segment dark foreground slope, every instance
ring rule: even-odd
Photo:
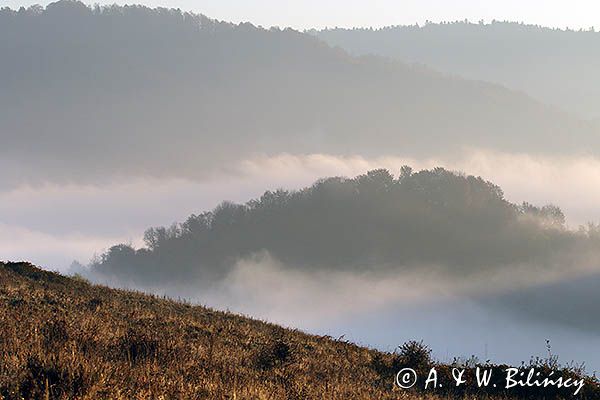
[[[382,353],[326,337],[312,336],[259,321],[132,292],[114,290],[43,271],[27,263],[0,263],[0,397],[7,399],[35,398],[58,399],[74,398],[91,399],[107,398],[118,399],[196,398],[217,399],[365,399],[423,398],[418,392],[403,393],[392,386],[395,370],[407,365],[426,370],[431,364],[427,351],[418,345],[406,346],[397,354]],[[584,398],[599,398],[597,383],[589,379],[585,388]],[[541,398],[538,392],[511,392],[519,398]],[[438,365],[443,378],[449,375],[449,366]],[[466,393],[441,393],[445,396],[462,398]],[[497,393],[490,397],[504,398],[505,394]],[[550,390],[547,398],[557,397]]]
[[[214,399],[237,398],[393,398],[394,392],[388,384],[377,384],[379,376],[369,365],[378,353],[337,341],[307,335],[250,319],[135,293],[108,289],[40,270],[28,264],[0,264],[0,309],[1,333],[0,394],[7,398],[42,398],[49,390],[51,398],[161,398],[199,398]]]

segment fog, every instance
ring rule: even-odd
[[[165,231],[153,230],[145,239],[149,248],[136,251],[128,246],[112,248],[87,270],[79,270],[91,279],[114,286],[139,289],[241,313],[309,331],[347,336],[355,341],[385,348],[402,339],[428,338],[439,358],[470,355],[513,363],[538,355],[548,339],[563,362],[586,363],[594,372],[599,362],[584,349],[598,345],[600,327],[592,320],[598,300],[594,282],[600,275],[597,233],[572,232],[560,225],[560,215],[550,208],[550,221],[542,209],[514,208],[493,185],[477,179],[437,170],[410,173],[403,167],[401,176],[396,181],[380,170],[348,180],[324,180],[307,189],[289,194],[268,192],[244,208],[231,205],[218,206],[210,215],[191,216],[185,223]],[[282,173],[283,160],[262,160],[263,165]],[[502,163],[521,170],[538,171],[530,165],[506,164],[507,156],[496,156]],[[354,233],[339,223],[339,214],[355,229]],[[352,329],[369,321],[370,333]],[[337,204],[323,216],[320,204]],[[317,160],[333,166],[338,161],[318,156]],[[443,222],[449,217],[454,219],[449,232]],[[395,199],[389,210],[384,199],[390,196]],[[302,208],[301,223],[292,216]],[[532,160],[528,157],[511,156],[511,160]],[[378,210],[382,210],[387,223],[381,222]],[[438,337],[428,326],[442,330]],[[361,169],[366,160],[354,160]],[[410,200],[417,192],[419,197],[415,204]],[[356,200],[361,208],[350,206]],[[295,240],[297,230],[304,232]],[[561,301],[553,301],[559,292]]]
[[[352,176],[376,167],[399,171],[402,165],[427,168],[439,165],[458,171],[469,171],[501,185],[508,199],[515,202],[527,200],[537,204],[549,202],[561,205],[572,228],[590,221],[600,220],[598,209],[600,176],[599,161],[592,157],[545,157],[474,150],[445,159],[419,159],[393,156],[370,159],[358,156],[342,157],[322,154],[304,155],[285,154],[251,159],[201,180],[145,178],[100,185],[62,185],[24,186],[0,193],[3,223],[0,229],[0,251],[5,259],[26,259],[49,268],[68,272],[73,259],[84,263],[117,243],[131,243],[138,247],[143,245],[142,233],[148,226],[165,225],[184,220],[188,215],[211,209],[225,199],[241,203],[258,196],[268,188],[298,189],[323,176]],[[520,274],[517,281],[498,286],[498,276],[494,280],[495,300],[480,301],[489,287],[471,278],[472,288],[463,288],[456,280],[392,273],[381,275],[342,273],[308,274],[287,270],[280,263],[255,259],[241,261],[225,280],[205,288],[200,285],[147,287],[125,282],[100,280],[111,285],[134,287],[252,316],[317,333],[326,334],[389,350],[409,339],[422,339],[432,346],[436,357],[446,360],[455,356],[489,358],[497,361],[518,362],[532,355],[546,355],[545,339],[550,339],[555,353],[564,361],[586,362],[590,371],[598,369],[599,361],[590,357],[589,349],[598,346],[598,332],[575,328],[556,322],[564,312],[559,309],[544,318],[536,319],[537,310],[522,311],[523,304],[531,304],[536,297],[527,297],[515,304],[504,300],[520,298],[509,294],[515,284],[525,282]],[[574,279],[571,272],[551,279],[547,283]],[[587,298],[582,303],[592,308]]]
[[[61,185],[48,183],[40,186],[24,186],[0,192],[0,209],[3,237],[0,246],[2,257],[6,259],[31,259],[44,266],[65,271],[74,259],[86,264],[94,254],[99,254],[113,244],[123,242],[141,245],[144,230],[150,226],[166,225],[183,220],[191,214],[211,209],[224,200],[243,202],[260,195],[267,189],[297,189],[307,185],[324,176],[354,176],[367,170],[381,167],[398,172],[402,165],[411,165],[418,169],[442,166],[451,170],[464,171],[484,177],[502,187],[508,200],[517,203],[529,201],[535,204],[559,204],[565,213],[568,225],[574,229],[583,223],[600,221],[600,160],[592,157],[546,157],[475,150],[446,159],[421,159],[393,156],[372,159],[358,156],[342,157],[322,154],[304,155],[283,154],[278,156],[249,159],[200,181],[152,178],[123,180],[101,185]]]
[[[88,8],[81,3],[64,1],[20,11],[0,10],[0,43],[2,87],[0,94],[0,186],[15,188],[22,184],[111,184],[114,179],[157,178],[201,180],[242,160],[288,153],[375,157],[400,155],[420,158],[446,156],[471,147],[511,153],[520,152],[541,155],[598,155],[599,127],[531,96],[494,84],[451,76],[443,71],[372,56],[358,58],[331,47],[312,36],[292,30],[264,29],[247,24],[236,25],[176,10],[123,7]]]
[[[433,265],[416,272],[355,273],[333,272],[326,269],[312,272],[303,272],[287,267],[264,252],[239,261],[224,280],[207,286],[199,282],[182,285],[151,287],[107,280],[103,283],[128,288],[136,288],[167,296],[238,313],[314,333],[330,336],[389,351],[409,340],[422,340],[433,348],[434,356],[440,361],[451,362],[455,357],[465,359],[475,356],[480,360],[518,364],[529,361],[530,357],[548,357],[546,339],[550,341],[552,354],[558,356],[561,363],[585,364],[587,371],[593,373],[600,369],[600,357],[592,351],[600,345],[600,330],[588,331],[555,323],[552,319],[535,320],[535,314],[521,315],[519,309],[525,302],[507,307],[497,299],[540,280],[533,272],[517,268],[497,274],[483,274],[465,281],[463,275],[449,276],[437,272]],[[555,283],[569,277],[565,274],[546,278]],[[554,317],[561,317],[560,307],[553,311]],[[563,297],[563,307],[570,303]]]
[[[81,274],[93,281],[119,287],[133,288],[233,311],[315,333],[326,334],[391,351],[407,339],[423,339],[444,362],[456,356],[515,363],[546,352],[546,338],[563,361],[586,362],[591,373],[600,367],[600,357],[589,350],[600,345],[597,315],[600,248],[600,186],[600,125],[592,122],[596,94],[579,104],[573,102],[585,87],[594,87],[595,71],[585,68],[575,85],[541,85],[553,95],[496,76],[471,73],[485,66],[466,60],[473,69],[447,61],[423,65],[374,47],[362,57],[331,46],[306,33],[216,21],[202,15],[134,6],[88,7],[76,2],[65,1],[25,10],[0,9],[0,260],[28,260],[49,269]],[[528,27],[551,41],[567,33]],[[589,38],[582,33],[568,37],[581,49]],[[517,72],[528,69],[513,59]],[[544,84],[553,70],[538,77]]]

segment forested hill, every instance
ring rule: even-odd
[[[421,266],[436,266],[447,272],[460,276],[518,265],[550,271],[557,267],[566,272],[598,252],[600,237],[595,227],[575,232],[565,229],[563,213],[555,206],[536,207],[528,204],[516,205],[506,201],[500,188],[477,177],[456,174],[440,168],[415,172],[405,166],[397,177],[384,170],[375,170],[352,179],[332,178],[320,180],[312,186],[298,191],[268,191],[260,198],[242,205],[225,202],[214,210],[191,216],[187,221],[168,228],[151,228],[145,235],[147,247],[136,250],[128,245],[117,245],[100,257],[92,266],[93,272],[107,276],[116,276],[120,281],[148,285],[197,280],[199,287],[227,276],[237,261],[265,251],[288,268],[306,270],[337,271],[395,271],[417,270]]]
[[[579,153],[598,147],[597,129],[528,97],[492,84],[449,77],[422,67],[415,67],[378,57],[352,57],[342,50],[332,48],[312,36],[288,29],[264,29],[247,23],[235,25],[175,10],[130,6],[88,7],[78,2],[65,0],[43,7],[15,10],[4,8],[0,11],[0,74],[3,78],[0,93],[1,184],[47,181],[94,182],[111,180],[115,176],[159,176],[199,178],[228,163],[258,154],[305,153],[358,154],[363,156],[445,154],[465,147],[536,153]]]
[[[552,104],[588,119],[600,118],[600,34],[593,29],[553,29],[513,22],[475,23],[463,21],[441,23],[428,23],[422,26],[395,26],[378,29],[330,29],[310,32],[333,46],[338,46],[356,55],[374,54],[389,57],[411,63],[421,63],[445,72],[472,79],[478,79],[501,84],[513,89],[523,91],[546,103]]]

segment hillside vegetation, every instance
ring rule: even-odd
[[[393,377],[400,366],[412,366],[420,371],[434,364],[426,347],[418,343],[406,343],[397,354],[382,353],[330,338],[314,336],[243,317],[133,292],[114,290],[44,271],[26,263],[0,263],[0,396],[4,399],[273,399],[414,399],[424,398],[417,392],[401,392],[393,386]],[[589,377],[582,398],[600,399],[597,382]],[[518,398],[541,398],[535,388],[511,393]],[[462,398],[467,393],[453,390],[449,383],[443,398]],[[438,365],[444,378],[449,379],[449,366]],[[545,391],[546,398],[557,398],[561,393]],[[490,394],[491,398],[505,398],[500,390]],[[577,374],[574,370],[564,369],[563,374]]]
[[[0,355],[0,393],[5,399],[60,398],[83,398],[156,399],[160,398],[207,399],[365,398],[394,398],[395,393],[388,382],[377,384],[380,377],[370,364],[377,354],[390,362],[390,357],[346,343],[307,335],[246,318],[131,292],[113,290],[39,270],[28,264],[0,264]]]
[[[461,276],[484,270],[498,270],[516,265],[526,265],[548,271],[558,268],[564,270],[584,264],[600,251],[600,235],[595,225],[577,232],[566,229],[564,215],[558,207],[511,203],[505,199],[501,188],[479,177],[463,175],[440,168],[415,172],[405,166],[396,177],[386,170],[374,170],[353,178],[332,177],[320,180],[311,186],[297,191],[268,191],[258,198],[243,204],[225,202],[213,210],[190,216],[185,222],[168,227],[151,228],[145,233],[146,248],[137,249],[125,244],[113,246],[92,264],[92,271],[101,275],[118,277],[122,282],[142,284],[161,284],[198,279],[199,284],[212,282],[225,276],[238,261],[264,251],[288,267],[302,270],[395,271],[418,270],[424,266],[438,266],[445,272]]]
[[[178,10],[137,6],[88,7],[80,2],[65,0],[21,10],[0,9],[0,74],[3,78],[0,94],[0,153],[3,163],[0,182],[15,184],[26,182],[102,182],[117,177],[143,176],[201,178],[228,164],[258,155],[323,153],[375,157],[383,155],[434,156],[454,153],[463,147],[546,154],[577,154],[599,148],[597,128],[516,92],[491,84],[450,77],[430,70],[378,57],[354,57],[311,36],[291,29],[267,29],[244,23],[237,25]]]

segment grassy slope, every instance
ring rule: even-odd
[[[0,264],[0,398],[13,399],[27,398],[144,399],[174,398],[197,399],[361,399],[423,398],[419,394],[402,392],[393,387],[393,375],[397,365],[397,356],[371,350],[331,338],[314,336],[243,317],[133,292],[109,289],[44,271],[25,263]]]
[[[370,366],[376,352],[347,343],[310,335],[227,313],[192,306],[137,293],[108,289],[40,270],[28,264],[0,264],[0,381],[0,394],[8,398],[44,398],[48,384],[50,398],[127,398],[156,399],[165,394],[167,398],[247,399],[322,398],[338,399],[357,398],[398,398],[389,382],[374,385],[380,377]]]

